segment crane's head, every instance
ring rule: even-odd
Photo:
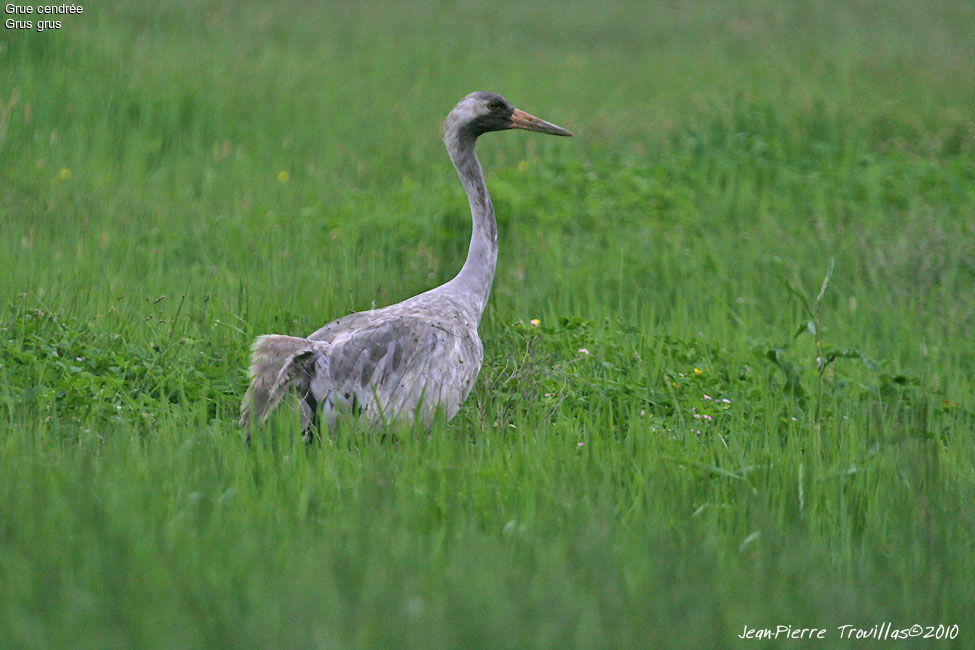
[[[447,117],[444,127],[445,139],[453,132],[466,134],[475,137],[487,132],[511,129],[522,129],[560,136],[573,136],[571,132],[563,128],[537,118],[515,107],[504,97],[495,93],[479,91],[465,96],[454,108]]]

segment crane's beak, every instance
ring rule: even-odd
[[[572,136],[573,134],[566,129],[539,119],[528,113],[516,108],[510,118],[511,123],[509,128],[514,128],[540,132],[553,135],[564,136]]]

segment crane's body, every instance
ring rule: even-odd
[[[497,233],[494,212],[474,148],[477,136],[489,131],[519,128],[557,135],[572,135],[567,131],[514,108],[499,94],[475,92],[462,99],[446,118],[443,138],[469,198],[473,225],[468,257],[459,274],[445,284],[388,307],[350,314],[327,324],[306,338],[277,335],[260,336],[254,343],[251,370],[252,381],[242,403],[240,425],[249,431],[252,423],[263,424],[270,414],[289,394],[295,394],[303,432],[309,440],[319,410],[330,427],[343,415],[355,415],[379,426],[396,419],[411,422],[418,418],[429,428],[439,408],[449,421],[469,394],[483,361],[483,349],[477,329],[490,293],[497,260]]]

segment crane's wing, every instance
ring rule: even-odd
[[[396,418],[411,422],[418,414],[429,427],[439,407],[449,419],[454,416],[469,393],[480,368],[483,352],[476,330],[450,331],[436,321],[413,314],[376,317],[374,313],[365,312],[347,316],[329,325],[335,325],[348,318],[343,326],[323,334],[328,340],[272,335],[261,336],[254,343],[250,372],[252,380],[241,406],[240,425],[249,431],[252,422],[262,426],[290,392],[296,393],[302,429],[306,435],[313,425],[316,409],[321,406],[330,426],[343,414],[357,414],[374,424],[384,424]]]
[[[372,422],[384,423],[394,418],[412,421],[418,413],[426,424],[431,423],[437,408],[443,408],[448,418],[456,414],[471,388],[480,368],[483,352],[478,335],[450,331],[426,319],[411,314],[384,318],[356,330],[335,336],[328,353],[333,392],[322,402],[331,422],[340,411],[352,409]]]
[[[339,318],[323,326],[307,337],[308,339],[320,341],[331,342],[339,335],[348,332],[356,330],[368,324],[377,317],[375,315],[377,310],[366,310],[368,311],[355,312]]]
[[[308,399],[328,378],[328,359],[326,354],[329,346],[326,342],[280,335],[266,335],[258,337],[252,347],[252,362],[250,367],[251,383],[242,401],[239,425],[247,429],[249,441],[251,423],[264,424],[273,410],[277,407],[293,388],[298,392],[302,431],[306,431],[312,424],[316,404]]]

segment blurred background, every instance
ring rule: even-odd
[[[968,2],[662,2],[568,3],[554,10],[539,3],[242,3],[213,1],[88,5],[84,14],[63,16],[59,31],[5,30],[0,36],[1,143],[5,256],[16,260],[4,287],[12,291],[90,275],[106,298],[133,273],[155,294],[174,281],[200,292],[238,291],[257,264],[275,286],[315,286],[323,275],[338,281],[294,297],[328,313],[393,301],[451,277],[466,254],[467,204],[439,141],[442,119],[458,99],[474,89],[496,90],[524,109],[575,131],[574,141],[506,135],[484,138],[480,148],[501,224],[500,308],[599,315],[607,303],[623,315],[686,329],[689,320],[714,322],[714,315],[693,305],[716,302],[737,315],[718,324],[769,327],[780,287],[766,291],[763,278],[780,273],[816,283],[831,256],[839,258],[838,277],[862,309],[914,308],[919,297],[873,297],[912,277],[923,294],[956,271],[950,257],[972,274],[971,159],[975,138],[971,106],[975,105],[975,12]],[[346,277],[349,261],[364,248],[390,261]],[[680,300],[680,287],[693,286],[701,303]],[[411,265],[415,269],[394,292],[389,284]],[[305,330],[323,317],[314,309]]]
[[[367,228],[367,248],[391,255],[390,266],[367,269],[348,295],[325,286],[322,308],[362,308],[365,299],[393,302],[403,293],[384,286],[407,264],[424,266],[403,291],[416,291],[452,276],[466,252],[466,203],[439,141],[442,119],[459,98],[477,88],[502,92],[518,106],[577,132],[574,141],[505,136],[484,138],[480,148],[503,229],[499,294],[522,297],[509,307],[559,310],[598,314],[604,302],[635,318],[653,302],[664,307],[645,316],[659,322],[676,309],[678,323],[705,316],[670,291],[689,284],[761,328],[769,325],[769,294],[755,281],[772,273],[798,274],[811,284],[835,255],[850,296],[869,275],[868,292],[921,273],[953,276],[937,260],[971,254],[970,164],[975,138],[971,108],[975,103],[975,12],[968,2],[779,3],[753,2],[569,3],[555,10],[531,3],[304,3],[163,2],[92,6],[45,33],[6,29],[0,36],[0,94],[4,101],[1,146],[6,256],[17,258],[8,287],[30,285],[57,273],[78,279],[90,268],[106,290],[105,267],[135,273],[157,291],[176,278],[202,292],[240,284],[256,263],[269,273],[286,272],[294,286],[331,272],[342,274]],[[953,171],[949,180],[932,171],[944,161]],[[688,278],[682,262],[701,271]]]

